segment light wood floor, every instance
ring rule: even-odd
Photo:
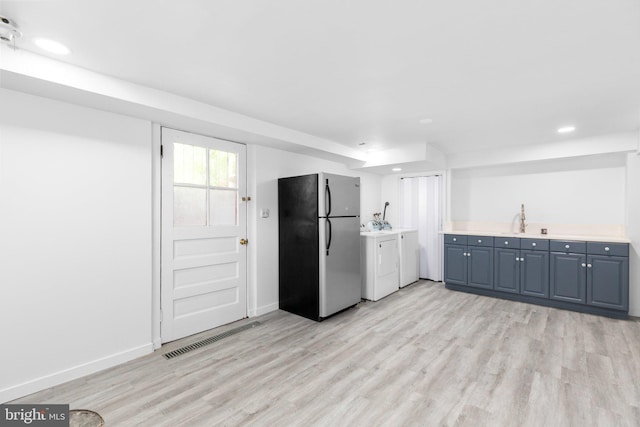
[[[636,426],[640,424],[640,321],[622,321],[445,290],[441,283],[421,281],[378,302],[365,302],[320,324],[279,310],[257,319],[263,324],[169,361],[160,356],[176,344],[134,361],[24,398],[18,402],[45,403],[70,403],[72,408],[97,410],[110,426],[379,426],[483,426]],[[247,319],[196,337],[212,335],[255,319]],[[180,341],[177,345],[192,342],[193,338]]]

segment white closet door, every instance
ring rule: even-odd
[[[420,277],[436,281],[442,281],[442,237],[440,233],[442,226],[442,176],[433,176],[402,178],[400,185],[400,203],[401,207],[399,228],[417,229],[420,254]]]
[[[436,281],[442,281],[442,265],[441,258],[442,248],[440,235],[441,215],[441,203],[440,190],[441,176],[419,177],[419,236],[421,255],[421,277]]]

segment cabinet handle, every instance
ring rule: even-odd
[[[523,262],[526,260],[524,258],[520,258],[520,261]]]
[[[507,245],[510,243],[507,241],[505,241],[504,244]]]
[[[583,263],[581,265],[583,268],[587,266],[585,265],[587,264]]]
[[[482,240],[480,239],[478,239],[478,243],[482,243]]]
[[[609,247],[605,247],[604,250],[606,251],[610,251],[610,248]]]
[[[592,268],[592,264],[587,264],[588,269],[589,268]]]
[[[457,241],[457,238],[455,238],[451,239],[455,242]]]
[[[470,257],[471,255],[471,253],[469,253],[468,252],[467,257]]]
[[[515,259],[516,261],[520,261],[520,260],[517,256]]]
[[[462,254],[464,255],[462,256],[465,256],[466,258],[467,254],[466,252]]]
[[[538,245],[536,243],[532,243],[532,246],[535,247]]]
[[[568,249],[570,248],[570,245],[565,245],[565,248]]]

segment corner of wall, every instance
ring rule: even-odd
[[[254,317],[259,310],[258,305],[258,266],[257,262],[258,256],[259,237],[257,231],[258,226],[257,221],[258,216],[257,211],[260,201],[260,195],[257,190],[257,147],[254,145],[247,145],[247,195],[252,197],[252,201],[248,204],[247,219],[247,238],[251,243],[249,247],[247,263],[247,317]]]
[[[630,246],[629,261],[629,313],[631,316],[640,317],[640,156],[636,153],[631,153],[627,156],[626,197],[626,224],[627,236],[631,242]]]
[[[21,384],[17,384],[0,390],[0,403],[5,403],[36,392],[110,368],[154,352],[153,343],[149,343],[117,353],[70,368],[51,373],[46,375]]]

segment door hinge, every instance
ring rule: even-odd
[[[160,148],[160,154],[162,158],[163,156],[163,145],[161,145]]]

